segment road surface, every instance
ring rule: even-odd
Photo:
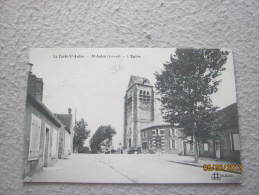
[[[224,183],[229,183],[233,182],[238,183],[241,179],[241,175],[239,174],[224,172],[219,172],[220,174],[224,174],[225,176],[218,180],[212,179],[212,172],[205,172],[202,168],[198,167],[171,162],[166,160],[160,156],[155,154],[73,154],[67,159],[60,159],[54,166],[46,168],[41,172],[36,174],[32,177],[32,182],[57,182],[80,183]]]

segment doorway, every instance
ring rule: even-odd
[[[44,153],[44,167],[47,167],[48,166],[49,156],[49,141],[50,143],[49,137],[50,139],[49,135],[50,131],[48,127],[46,127],[46,134],[45,138]]]
[[[217,159],[221,159],[221,154],[220,147],[220,143],[221,142],[217,141],[215,143],[215,149],[216,157]]]

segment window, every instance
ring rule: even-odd
[[[170,139],[170,149],[175,149],[175,140]]]
[[[39,155],[40,146],[41,128],[41,122],[40,118],[39,118],[33,114],[31,116],[31,121],[30,138],[29,151],[28,160],[34,160],[38,159]]]
[[[143,133],[145,139],[147,136],[147,132],[145,131]]]
[[[152,130],[152,135],[156,135],[156,130]]]
[[[159,130],[159,135],[164,135],[164,130],[162,129]]]
[[[149,91],[141,90],[140,89],[139,95],[139,99],[141,103],[145,104],[149,104],[151,101],[151,97]]]
[[[232,150],[235,151],[239,151],[240,149],[240,138],[238,133],[234,134],[232,134]]]
[[[175,130],[174,129],[170,129],[169,134],[171,136],[175,135]]]
[[[57,153],[57,149],[58,137],[58,133],[56,129],[53,129],[52,138],[52,149],[51,147],[52,151],[51,150],[52,157],[55,157]]]
[[[209,149],[209,147],[208,143],[204,143],[203,146],[204,151],[208,151]]]

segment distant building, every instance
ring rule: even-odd
[[[111,153],[111,152],[113,148],[112,139],[107,139],[109,138],[105,139],[100,145],[101,151],[103,153]]]
[[[182,132],[180,128],[179,129],[175,128],[171,128],[171,125],[154,125],[149,127],[148,127],[141,130],[142,150],[143,153],[175,153],[180,154],[183,149],[183,141]]]
[[[66,158],[72,153],[73,149],[73,136],[74,132],[73,131],[72,112],[71,108],[68,109],[68,114],[55,114],[55,115],[59,120],[62,124],[63,127],[59,135],[59,158]]]

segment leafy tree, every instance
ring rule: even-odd
[[[194,159],[197,163],[199,157],[198,150],[198,143],[203,142],[209,139],[214,138],[218,135],[216,131],[218,123],[215,122],[215,118],[217,107],[212,105],[212,102],[210,96],[216,92],[221,81],[218,78],[225,69],[223,66],[227,60],[228,52],[217,49],[177,49],[174,55],[170,55],[170,62],[168,62],[163,65],[163,69],[161,73],[155,73],[156,81],[155,87],[160,95],[160,100],[162,104],[162,111],[164,120],[170,123],[175,127],[182,127],[186,136],[191,135],[193,139],[195,157]]]
[[[107,126],[102,126],[98,127],[98,128],[95,133],[92,137],[90,141],[91,152],[96,153],[101,150],[101,145],[104,140],[108,139],[108,142],[111,142],[112,138],[116,133],[115,129],[109,125]]]
[[[82,120],[77,121],[74,127],[74,131],[73,144],[73,148],[74,152],[79,153],[77,152],[83,150],[85,140],[89,137],[90,133],[90,130],[87,130],[87,126],[88,126],[86,122],[85,123],[84,119],[80,119]]]

